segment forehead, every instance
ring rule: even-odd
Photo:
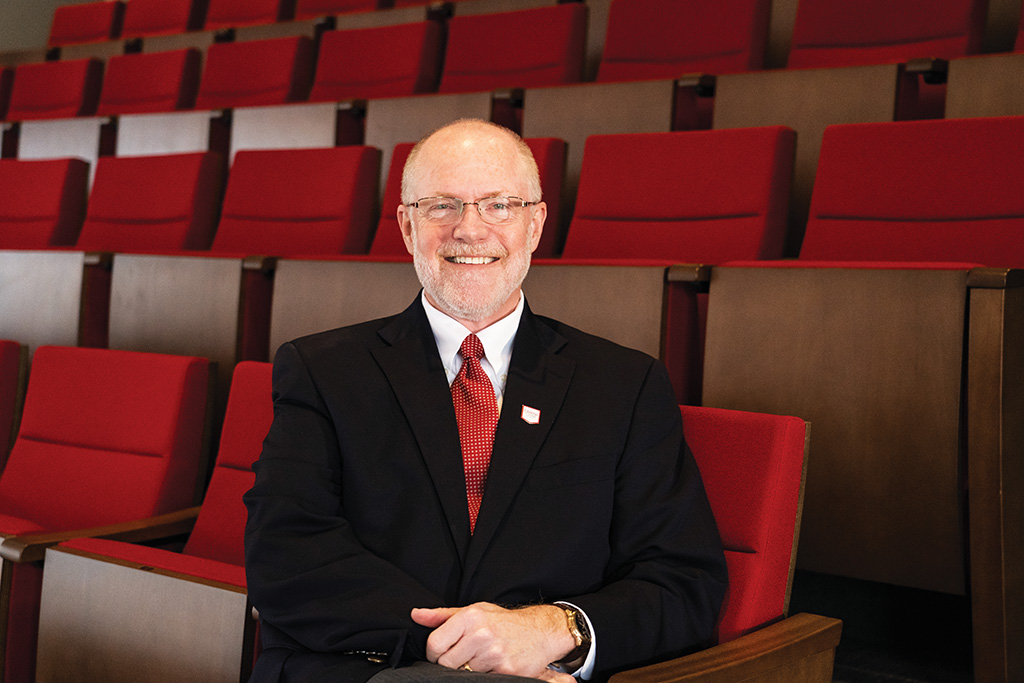
[[[421,196],[440,194],[470,199],[497,193],[519,194],[525,191],[526,179],[521,158],[515,143],[506,136],[478,130],[441,131],[425,142],[416,160],[412,180],[415,193]]]

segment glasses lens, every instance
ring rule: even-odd
[[[515,217],[517,210],[522,207],[522,202],[516,198],[506,197],[494,197],[479,201],[478,205],[481,215],[486,222],[494,224],[501,224],[511,221]]]
[[[453,223],[458,221],[461,215],[463,206],[463,201],[453,198],[436,197],[432,198],[422,199],[417,202],[420,213],[423,218],[430,221],[440,223]]]

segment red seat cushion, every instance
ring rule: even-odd
[[[310,101],[337,101],[355,98],[372,98],[392,96],[403,96],[434,91],[437,86],[443,48],[441,27],[434,21],[425,21],[410,24],[339,31],[326,31],[321,38],[320,54],[317,64],[316,75],[310,97]]]
[[[144,252],[204,249],[209,247],[223,184],[223,159],[219,154],[210,152],[146,157],[102,157],[99,161],[85,221],[77,245],[82,250],[129,252]]]
[[[377,10],[380,4],[380,0],[298,0],[295,16],[296,20],[314,19],[326,15],[332,15],[352,12]]]
[[[200,0],[130,0],[126,6],[122,35],[127,38],[177,34],[202,28],[204,2]]]
[[[597,77],[597,81],[615,81],[678,77],[685,74],[703,72],[716,74],[758,69],[763,68],[770,4],[767,0],[719,0],[715,2],[701,2],[694,0],[613,0],[610,7],[607,33]]]
[[[243,150],[236,154],[230,173],[220,221],[211,250],[220,253],[290,256],[365,252],[369,246],[374,208],[369,198],[375,196],[379,174],[380,152],[374,148],[359,145],[333,148],[296,150]]]
[[[825,130],[806,231],[800,255],[800,261],[969,261],[991,266],[1024,267],[1024,176],[1018,151],[1024,146],[1024,116],[832,126]]]
[[[196,105],[196,109],[215,109],[245,106],[281,104],[303,100],[307,97],[312,77],[313,48],[311,39],[304,36],[297,36],[235,43],[215,43],[208,48]]]
[[[97,42],[114,39],[120,35],[125,6],[123,2],[105,1],[58,6],[54,9],[52,22],[47,45],[53,47],[71,44]]]
[[[581,79],[587,14],[586,6],[580,2],[554,6],[500,13],[478,15],[457,15],[450,20],[445,64],[439,89],[440,92],[461,92],[552,85],[577,82]]]
[[[166,52],[128,54],[111,57],[108,62],[97,113],[102,116],[111,115],[162,112],[192,108],[196,98],[202,56],[198,49],[185,49]]]
[[[215,30],[235,27],[265,24],[288,20],[293,17],[294,13],[295,0],[209,0],[205,25],[206,30]]]
[[[95,59],[53,61],[18,65],[15,70],[7,119],[13,121],[40,119],[65,118],[90,115],[94,112],[98,102],[104,66],[102,61]]]
[[[0,159],[0,249],[44,249],[56,246],[69,246],[74,244],[79,235],[85,210],[89,165],[81,159],[24,160]]]
[[[781,258],[785,232],[795,139],[793,131],[783,126],[694,132],[608,135],[589,136],[586,143],[575,210],[562,255],[569,258],[668,259],[677,262],[715,264],[738,258]]]

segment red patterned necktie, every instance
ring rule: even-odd
[[[499,410],[492,385],[479,361],[484,356],[483,345],[475,334],[469,334],[462,343],[459,352],[463,359],[462,367],[451,385],[452,396],[459,430],[465,473],[471,532],[475,529],[475,524],[482,500]]]

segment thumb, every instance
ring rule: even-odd
[[[411,612],[411,618],[418,624],[430,628],[436,628],[444,623],[453,615],[458,611],[457,608],[444,608],[413,608]]]

